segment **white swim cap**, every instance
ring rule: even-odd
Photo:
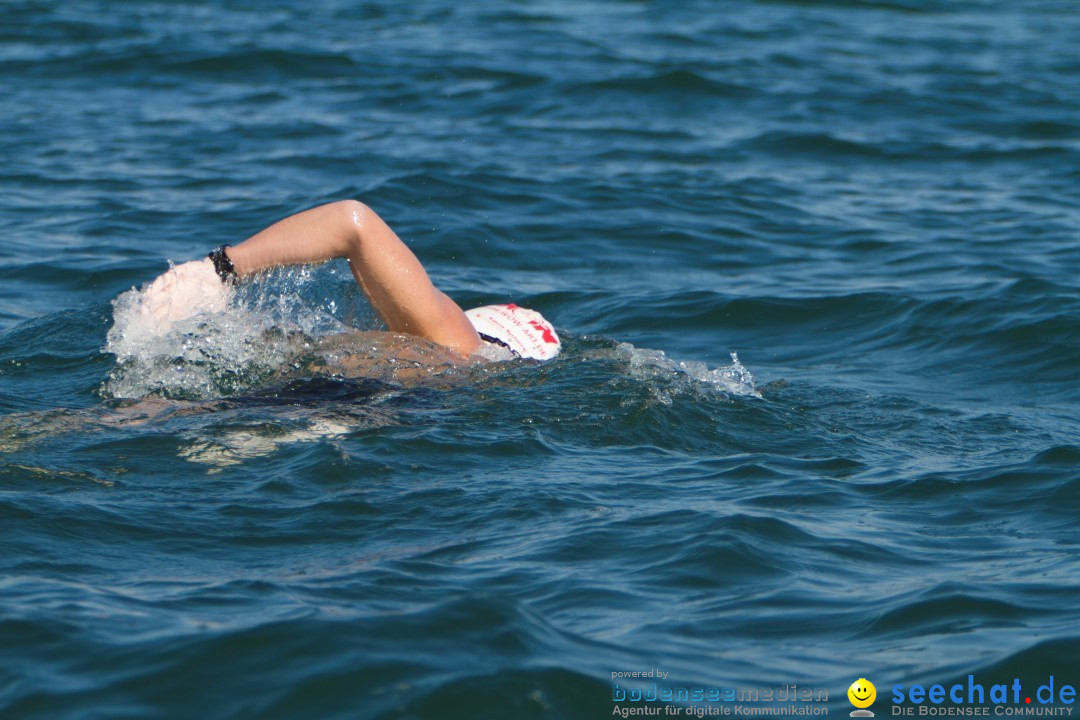
[[[485,306],[469,310],[465,313],[481,338],[487,341],[505,345],[518,356],[540,360],[548,360],[558,355],[561,349],[561,342],[552,325],[538,312],[510,304]]]

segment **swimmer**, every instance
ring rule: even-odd
[[[416,256],[375,212],[359,201],[347,200],[326,204],[283,219],[237,245],[219,247],[202,260],[184,263],[168,271],[148,285],[142,310],[162,333],[176,322],[202,311],[220,311],[226,306],[231,287],[257,272],[274,267],[319,263],[345,257],[358,284],[390,332],[418,337],[441,346],[460,358],[549,360],[559,354],[562,345],[555,330],[540,313],[510,304],[485,306],[466,311],[434,285]]]
[[[509,304],[480,307],[466,312],[433,284],[418,259],[378,215],[361,202],[346,200],[323,205],[283,219],[235,246],[218,247],[205,258],[175,266],[132,295],[138,299],[134,320],[141,324],[133,337],[164,336],[179,322],[205,312],[225,311],[237,285],[265,269],[346,258],[356,281],[390,332],[353,331],[317,338],[297,338],[287,331],[285,345],[296,339],[296,357],[251,396],[194,400],[149,395],[112,398],[96,408],[23,413],[0,418],[0,452],[12,452],[33,441],[63,432],[146,424],[169,418],[240,413],[251,403],[284,401],[284,408],[274,411],[293,422],[309,422],[306,438],[320,436],[326,428],[355,428],[392,423],[392,413],[379,405],[386,388],[419,385],[450,388],[469,378],[468,369],[475,364],[519,358],[546,361],[559,354],[562,344],[554,328],[537,312]],[[294,389],[309,393],[306,383],[327,377],[351,380],[349,402],[329,402],[317,409],[295,400]],[[353,402],[353,395],[372,402]]]

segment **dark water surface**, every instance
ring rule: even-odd
[[[1062,0],[761,2],[42,2],[11,1],[0,8],[0,718],[602,718],[611,716],[611,672],[661,667],[675,684],[828,687],[832,716],[847,717],[846,686],[862,675],[878,683],[877,715],[888,715],[888,687],[964,679],[1080,682],[1080,242],[1080,5]],[[566,339],[564,355],[546,366],[511,366],[416,388],[373,379],[303,376],[276,326],[312,337],[375,322],[343,264],[281,274],[256,283],[229,316],[121,358],[105,349],[116,297],[166,268],[248,235],[291,212],[349,196],[369,202],[411,243],[441,287],[466,306],[509,300],[544,311]],[[115,421],[127,399],[147,396],[166,410],[155,421]],[[759,398],[728,356],[734,350],[753,377]]]

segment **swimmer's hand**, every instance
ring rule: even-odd
[[[221,280],[211,260],[204,259],[177,265],[161,275],[142,290],[141,314],[152,322],[159,333],[165,333],[176,323],[200,313],[215,313],[223,311],[227,305],[233,289]]]

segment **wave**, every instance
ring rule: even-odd
[[[106,51],[93,47],[83,48],[79,46],[42,47],[31,54],[16,58],[0,58],[0,68],[34,77],[59,77],[115,75],[143,78],[156,74],[158,83],[171,78],[212,78],[216,80],[241,80],[245,82],[265,82],[284,79],[302,79],[353,76],[360,70],[359,65],[347,54],[312,50],[280,49],[254,46],[229,49],[200,51],[183,48],[170,49],[134,42]]]
[[[952,161],[974,162],[995,161],[1048,160],[1065,160],[1078,153],[1075,147],[1067,144],[1027,143],[996,143],[988,140],[978,144],[902,140],[891,139],[878,141],[844,138],[832,133],[773,130],[734,143],[733,149],[749,152],[761,152],[784,157],[796,156],[859,160],[874,159],[896,161],[914,160],[939,162]]]
[[[757,94],[753,87],[713,79],[699,72],[688,69],[675,69],[646,75],[615,77],[563,86],[562,92],[573,95],[594,95],[608,92],[627,93],[635,96],[665,94],[674,94],[685,95],[698,94],[716,97],[742,97]]]
[[[313,716],[328,718],[356,717],[358,706],[364,716],[489,717],[492,707],[526,717],[607,709],[604,680],[561,659],[573,655],[622,664],[630,661],[626,655],[561,630],[520,602],[491,593],[457,592],[441,600],[416,596],[387,615],[379,598],[360,604],[323,598],[322,610],[308,609],[299,584],[242,580],[186,591],[180,582],[157,588],[158,602],[172,604],[174,617],[169,627],[152,632],[143,619],[138,587],[97,593],[96,604],[113,606],[114,632],[92,632],[72,623],[57,623],[30,611],[25,618],[0,620],[0,637],[31,649],[22,666],[31,671],[50,667],[52,648],[67,647],[75,656],[64,674],[90,673],[89,657],[94,657],[94,688],[73,686],[55,696],[56,688],[26,691],[1,707],[11,717],[39,717],[43,694],[53,708],[79,703],[107,704],[115,712],[145,713],[149,707],[171,717],[193,677],[230,676],[227,690],[208,682],[207,691],[182,702],[185,711],[224,717],[291,718]],[[216,606],[215,619],[193,625],[184,616]],[[68,606],[68,614],[94,613],[91,604]],[[260,597],[263,603],[253,621],[249,601]],[[265,656],[267,647],[276,648],[272,662]]]
[[[983,10],[992,5],[984,0],[968,0],[964,1],[946,0],[764,0],[764,4],[785,5],[806,5],[816,7],[828,7],[859,10],[878,10],[919,15],[926,14],[931,15],[961,13]]]

